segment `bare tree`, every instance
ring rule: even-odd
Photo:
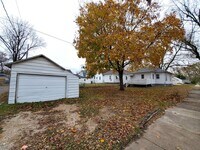
[[[3,52],[0,51],[0,65],[1,69],[0,72],[4,72],[4,64],[8,59],[7,54]]]
[[[185,67],[192,64],[197,62],[197,60],[195,59],[191,59],[191,54],[187,52],[189,51],[187,50],[185,50],[185,46],[183,42],[177,41],[172,43],[172,51],[170,52],[168,51],[163,58],[163,59],[159,67],[164,70],[173,69],[175,69],[177,67]]]
[[[3,44],[13,62],[23,59],[28,53],[31,49],[32,50],[45,46],[45,44],[42,39],[38,37],[33,29],[28,22],[23,21],[19,19],[16,19],[12,18],[12,19],[8,21],[3,23],[2,32],[2,33],[0,36],[0,40]]]
[[[184,26],[186,30],[186,35],[184,41],[183,39],[183,44],[184,42],[185,46],[184,48],[191,52],[196,58],[200,60],[200,43],[199,39],[200,35],[200,1],[192,0],[182,0],[178,1],[172,0],[173,2],[176,6],[180,17],[183,22]]]

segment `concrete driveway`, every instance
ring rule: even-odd
[[[149,127],[144,134],[143,137],[136,141],[135,141],[128,146],[125,150],[199,150],[200,148],[200,89],[195,89],[190,92],[189,97],[175,107],[166,110],[166,114],[157,120],[151,125]]]

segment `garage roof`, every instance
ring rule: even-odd
[[[49,58],[42,54],[35,56],[27,58],[28,59],[24,59],[14,62],[8,63],[5,65],[11,68],[12,65],[15,64],[21,63],[27,61],[41,57],[45,58],[46,59],[50,62],[57,66],[58,67],[62,69],[71,72],[69,73],[73,73],[70,71],[72,70],[66,69],[55,62]]]

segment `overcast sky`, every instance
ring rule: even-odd
[[[47,46],[41,49],[36,50],[29,54],[32,56],[40,54],[44,54],[45,55],[62,66],[75,72],[79,71],[82,65],[84,65],[85,60],[77,57],[77,52],[71,43],[73,43],[74,38],[78,28],[75,23],[75,20],[79,13],[79,2],[83,3],[90,0],[3,0],[4,3],[9,15],[14,17],[18,17],[29,22],[36,30],[46,33],[64,40],[70,43],[63,42],[47,36],[37,32],[38,36],[43,38],[47,45]],[[0,8],[0,17],[5,17],[5,13],[2,6]],[[168,1],[170,0],[166,0],[161,3],[169,4]]]

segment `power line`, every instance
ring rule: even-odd
[[[33,28],[33,30],[35,30],[37,32],[50,37],[63,42],[70,44],[73,46],[73,44],[72,43],[57,37],[53,35],[51,35],[47,33],[37,30]],[[9,16],[7,11],[3,2],[3,0],[1,0],[2,5],[8,19],[7,19],[0,17],[0,18],[10,22],[14,30],[15,30],[15,25],[14,27],[13,23],[16,24],[18,23],[11,21],[10,17]],[[20,17],[21,17],[19,9],[17,2],[17,0],[16,1],[16,2],[18,10]]]
[[[52,38],[59,40],[63,42],[65,42],[69,44],[74,45],[72,43],[57,37],[44,32],[34,29],[32,29],[39,33],[43,34]]]
[[[53,35],[46,33],[42,31],[37,30],[33,28],[33,30],[37,32],[50,37],[63,42],[70,44],[73,46],[73,43],[70,42],[65,40]],[[0,18],[1,19],[8,21],[9,21],[8,19],[1,17]],[[18,24],[15,22],[11,21],[13,23]]]
[[[1,0],[2,5],[8,19],[8,20],[11,24],[14,30],[15,30],[15,29],[14,25],[13,25],[11,20],[9,16],[7,11],[3,2],[3,0]]]
[[[19,7],[17,0],[15,0],[17,8],[20,18],[21,18],[21,15]]]

